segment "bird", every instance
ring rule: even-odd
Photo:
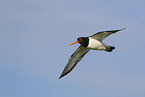
[[[72,71],[73,69],[77,64],[84,56],[85,54],[91,50],[100,50],[110,52],[111,52],[116,48],[113,46],[108,45],[104,43],[103,44],[103,40],[108,36],[122,30],[127,29],[125,28],[117,30],[101,31],[99,32],[94,34],[94,35],[86,37],[80,37],[76,39],[78,40],[70,44],[70,46],[75,44],[77,43],[81,44],[80,45],[76,50],[70,57],[67,64],[66,65],[62,73],[59,78],[59,79],[63,77]]]

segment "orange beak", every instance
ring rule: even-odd
[[[75,44],[79,42],[78,40],[74,42],[69,45],[70,46]]]

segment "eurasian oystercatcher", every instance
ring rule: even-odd
[[[60,77],[59,76],[59,80],[62,76],[63,77],[69,73],[77,64],[84,56],[86,53],[92,49],[93,50],[103,50],[109,52],[113,52],[111,51],[115,49],[115,47],[114,46],[110,46],[102,42],[105,38],[111,34],[112,34],[125,29],[124,27],[124,29],[114,30],[106,31],[102,31],[95,34],[91,36],[87,37],[79,37],[76,42],[75,42],[69,45],[77,44],[75,43],[80,43],[80,45],[77,49],[71,56]]]

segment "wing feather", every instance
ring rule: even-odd
[[[114,30],[106,31],[102,31],[95,34],[91,36],[89,36],[100,41],[104,40],[105,38],[111,34],[112,34],[125,29],[124,27],[124,29]]]
[[[72,71],[72,70],[77,64],[84,56],[84,55],[90,50],[86,48],[81,45],[80,45],[74,53],[73,53],[68,61],[68,62],[63,71],[60,77],[59,76],[59,80],[60,78],[66,75],[71,71]]]

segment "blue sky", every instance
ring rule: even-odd
[[[0,40],[0,97],[71,97],[145,97],[145,64],[144,60],[145,56],[144,52],[145,30],[145,1],[143,0],[79,0],[16,0],[4,0],[0,2]],[[70,56],[76,49],[80,45],[67,46],[81,36],[89,36],[99,31],[125,28],[126,29],[110,36],[104,40],[105,43],[117,47],[114,51],[110,53],[101,51],[91,51],[82,59],[71,73],[59,80],[58,79]]]

